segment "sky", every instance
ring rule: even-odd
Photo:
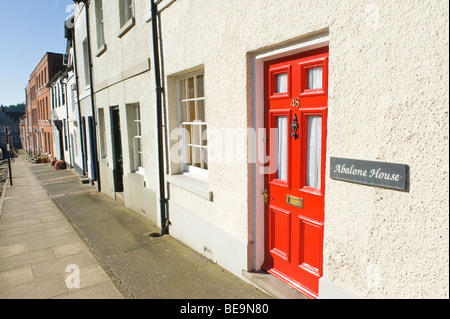
[[[73,0],[0,0],[0,104],[7,105],[14,105],[25,101],[25,88],[28,83],[30,75],[47,52],[65,53],[66,47],[66,40],[64,36],[64,22],[73,12]]]

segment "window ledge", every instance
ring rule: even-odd
[[[118,37],[120,38],[128,32],[135,24],[135,18],[133,17],[127,21],[121,28],[119,32],[119,33]]]
[[[98,49],[97,54],[96,52],[96,57],[98,57],[102,55],[106,50],[107,48],[106,44],[101,45]]]
[[[139,185],[143,185],[144,189],[147,185],[143,172],[134,171],[126,175],[129,180]]]
[[[204,181],[182,174],[176,175],[168,175],[167,180],[169,183],[174,185],[183,189],[199,196],[212,202],[213,200],[213,192],[209,190],[209,186],[208,182]]]

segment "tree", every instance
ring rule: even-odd
[[[5,112],[12,113],[20,113],[24,114],[25,112],[25,104],[24,102],[13,105],[6,106],[2,104],[0,105],[0,109],[4,109]]]

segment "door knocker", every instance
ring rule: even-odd
[[[298,123],[297,116],[295,113],[294,117],[293,122],[290,127],[290,135],[294,137],[295,141],[298,137],[298,130],[299,126]]]

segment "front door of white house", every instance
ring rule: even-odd
[[[264,67],[264,123],[267,134],[266,147],[269,158],[267,165],[269,173],[265,175],[264,187],[265,207],[265,259],[262,268],[311,298],[318,298],[318,283],[322,273],[322,257],[323,249],[325,161],[327,125],[328,95],[328,46],[295,55],[265,62]]]

